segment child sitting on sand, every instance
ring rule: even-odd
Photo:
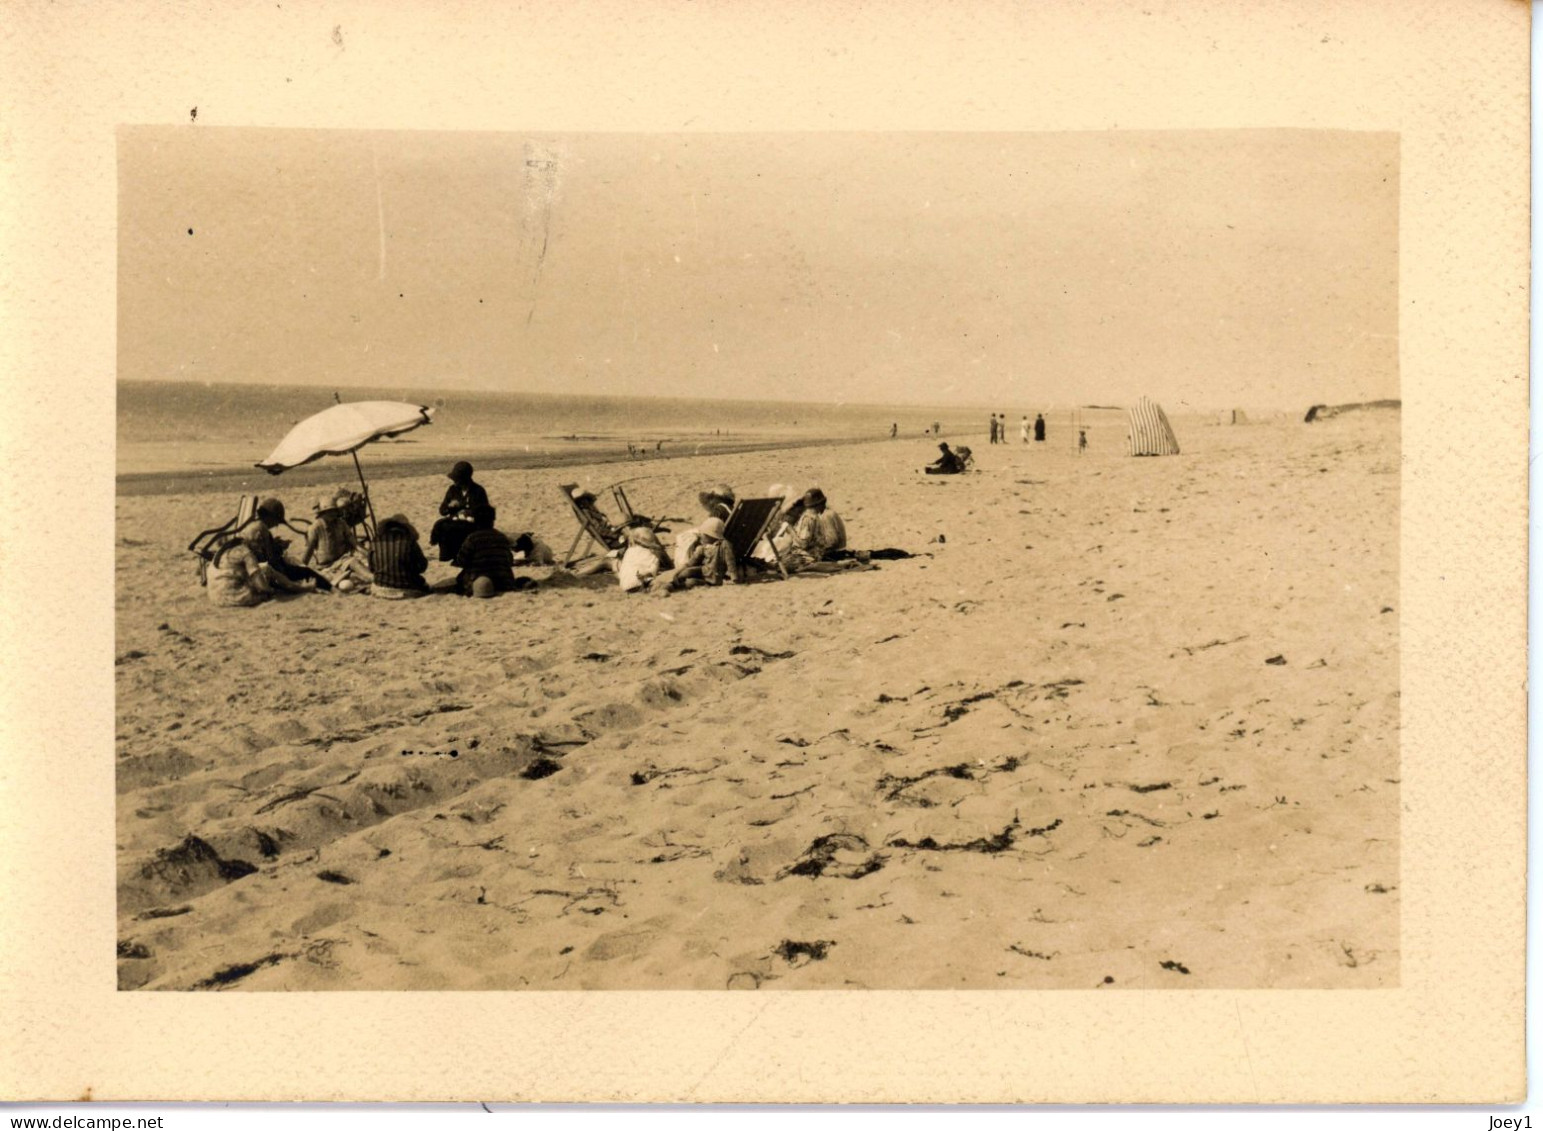
[[[340,591],[347,592],[370,583],[371,579],[369,568],[361,556],[359,545],[352,528],[343,517],[337,498],[324,496],[317,498],[312,507],[314,518],[307,535],[305,550],[300,564],[307,566],[312,565]]]
[[[624,592],[635,592],[648,587],[660,573],[670,567],[669,555],[660,541],[651,521],[643,515],[633,515],[627,522],[622,531],[626,545],[615,560],[620,586]]]
[[[740,583],[743,579],[743,572],[732,545],[725,538],[725,524],[722,518],[713,517],[706,520],[697,528],[695,544],[686,559],[675,568],[658,575],[653,584],[651,591],[657,595],[667,596],[672,589],[692,587],[699,584],[718,586],[726,583]]]

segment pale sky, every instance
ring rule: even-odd
[[[219,129],[127,127],[119,135],[119,378],[486,389],[536,392],[963,405],[1122,404],[1147,393],[1171,407],[1295,407],[1397,396],[1398,142],[1395,134],[1289,130],[986,134],[544,135]]]

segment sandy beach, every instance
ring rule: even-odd
[[[948,480],[918,474],[933,447],[917,439],[663,460],[627,490],[640,511],[695,518],[695,491],[720,479],[751,495],[773,483],[823,487],[858,548],[901,547],[918,556],[864,571],[654,597],[623,595],[609,576],[579,582],[536,568],[539,590],[485,601],[306,595],[249,609],[215,608],[198,585],[187,540],[229,515],[235,499],[217,492],[119,497],[116,535],[119,987],[179,990],[629,989],[1372,988],[1399,984],[1399,414],[1390,412],[1230,427],[1177,418],[1182,456],[1132,460],[1109,430],[1080,458],[1068,444],[991,446],[971,437],[979,471]],[[556,485],[616,479],[616,467],[501,470],[482,475],[506,530],[535,530],[561,553],[575,532]],[[377,514],[405,511],[425,532],[446,480],[428,474],[373,482]],[[269,485],[298,514],[311,494],[279,478]]]

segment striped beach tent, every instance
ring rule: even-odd
[[[1179,455],[1180,449],[1170,423],[1160,405],[1143,396],[1128,412],[1130,451],[1133,456]]]

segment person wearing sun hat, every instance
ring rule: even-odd
[[[404,514],[394,514],[380,522],[370,548],[370,565],[373,577],[370,595],[387,600],[420,597],[430,590],[424,575],[429,564],[420,546],[418,533]]]
[[[806,552],[813,561],[826,560],[833,552],[845,549],[847,540],[845,526],[839,515],[828,507],[826,496],[820,488],[812,487],[802,496],[803,512],[794,533],[794,547]]]
[[[736,494],[731,485],[720,483],[706,489],[698,494],[699,504],[709,517],[716,517],[727,520],[731,514],[736,501]]]
[[[666,596],[674,589],[687,588],[700,584],[718,586],[726,583],[740,583],[743,579],[743,572],[732,545],[725,537],[726,526],[723,519],[711,516],[697,527],[697,541],[684,563],[656,578],[651,591],[660,596]]]
[[[352,528],[343,517],[335,494],[318,497],[312,505],[314,518],[307,535],[301,566],[314,565],[317,571],[341,591],[351,591],[370,582],[370,572],[360,553],[360,548]]]
[[[455,463],[446,476],[452,481],[439,507],[440,517],[430,531],[430,544],[439,547],[440,561],[454,561],[462,542],[472,531],[471,516],[475,508],[490,506],[486,490],[472,479],[474,467],[468,462],[463,460]]]
[[[271,568],[274,572],[293,582],[313,582],[317,591],[329,591],[332,587],[330,581],[312,569],[289,562],[284,554],[288,543],[277,538],[272,532],[274,527],[288,524],[285,508],[281,500],[268,496],[259,502],[255,517],[238,532],[238,537],[248,544],[256,561]]]
[[[708,518],[717,518],[726,522],[733,512],[737,497],[733,487],[725,483],[718,483],[698,493],[698,502]],[[684,568],[692,558],[698,547],[701,524],[680,531],[676,534],[671,556],[676,569]]]
[[[652,520],[643,515],[633,514],[624,524],[622,534],[625,545],[615,562],[620,586],[624,592],[634,592],[647,588],[670,564],[669,557],[657,535]]]

